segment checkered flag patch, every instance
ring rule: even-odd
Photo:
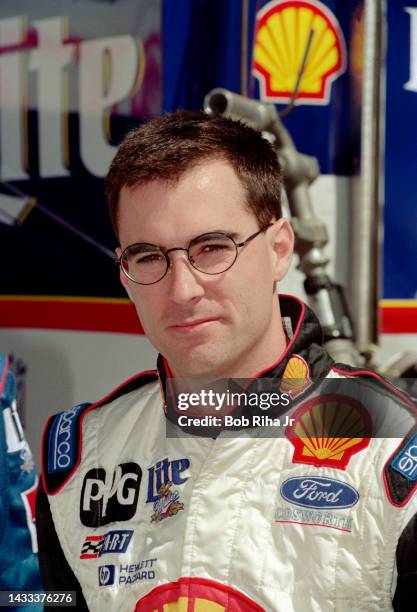
[[[87,536],[84,543],[82,547],[80,558],[81,559],[94,558],[98,557],[104,541],[104,535],[98,536]]]

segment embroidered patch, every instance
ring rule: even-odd
[[[80,404],[53,417],[49,435],[48,453],[47,470],[49,474],[71,470],[74,466],[76,458],[77,439],[78,429],[78,417],[88,404]]]
[[[281,507],[275,509],[274,522],[279,523],[294,523],[308,526],[325,527],[346,532],[352,532],[353,518],[342,514],[333,512],[313,509]]]
[[[415,426],[401,443],[392,456],[387,461],[384,470],[384,479],[388,500],[395,506],[400,507],[406,504],[413,496],[417,488],[417,432]]]
[[[148,469],[148,489],[146,502],[148,503],[156,501],[159,497],[159,491],[162,485],[170,483],[176,485],[182,485],[187,481],[189,476],[187,471],[190,466],[190,462],[188,458],[177,459],[172,461],[167,458],[164,458]]]
[[[151,517],[151,522],[159,522],[171,516],[175,515],[184,508],[184,504],[180,500],[180,492],[176,489],[170,489],[174,485],[182,485],[189,479],[188,470],[190,463],[189,458],[184,458],[170,461],[167,457],[158,462],[148,470],[148,493],[146,503],[153,503],[153,513]]]
[[[184,505],[180,500],[180,494],[178,490],[170,490],[173,482],[168,482],[167,484],[163,484],[158,491],[158,496],[153,505],[153,509],[154,511],[151,517],[151,522],[159,522],[171,516],[176,515],[179,511],[184,509]]]
[[[133,462],[118,464],[113,471],[107,471],[103,468],[92,468],[86,474],[83,481],[80,502],[80,519],[83,525],[90,527],[97,527],[104,526],[112,522],[126,521],[132,518],[135,514],[137,506],[142,476],[142,471],[139,465]]]
[[[352,486],[335,479],[323,477],[306,476],[304,477],[294,477],[286,480],[281,486],[280,491],[283,498],[290,503],[298,506],[325,509],[345,509],[353,506],[359,501],[359,494]]]
[[[400,450],[394,457],[390,465],[393,469],[397,471],[409,481],[413,482],[417,481],[417,434],[415,434]]]
[[[114,584],[115,576],[115,565],[102,565],[104,566],[99,566],[98,571],[99,586],[110,586]]]
[[[337,394],[329,394],[312,398],[300,406],[293,415],[295,420],[294,424],[288,427],[285,435],[294,446],[293,463],[311,464],[317,467],[332,467],[345,470],[352,456],[367,447],[370,441],[371,421],[369,414],[361,403],[351,397]]]
[[[130,585],[139,582],[151,582],[156,580],[156,576],[157,558],[152,558],[148,559],[144,559],[134,563],[128,562],[115,565],[105,565],[99,566],[98,571],[99,586],[112,586],[115,582],[120,586]]]
[[[92,535],[86,537],[81,550],[80,559],[98,558],[104,539],[104,535]]]
[[[125,553],[133,536],[133,530],[113,530],[101,535],[91,535],[86,537],[81,550],[80,559],[98,558],[106,554],[117,553]]]
[[[280,389],[281,392],[286,392],[291,398],[295,398],[306,389],[311,386],[312,382],[310,378],[309,367],[305,360],[300,355],[293,355],[286,365],[282,378]]]
[[[157,558],[143,559],[137,563],[123,563],[119,564],[119,573],[118,584],[123,585],[134,584],[138,582],[145,582],[154,581],[156,578],[156,570]]]
[[[246,595],[227,585],[210,579],[197,577],[181,577],[175,582],[166,582],[158,586],[137,601],[134,612],[155,611],[177,611],[224,612],[265,612],[265,608],[261,607]]]

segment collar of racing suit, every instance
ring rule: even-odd
[[[311,381],[309,388],[310,393],[328,373],[334,362],[322,346],[323,336],[321,327],[316,316],[310,308],[300,300],[292,296],[280,294],[279,299],[282,319],[289,321],[291,325],[284,325],[289,341],[285,350],[271,366],[257,373],[244,383],[244,389],[247,393],[265,391],[278,390],[281,380],[286,374],[286,369],[291,359],[295,357],[306,366],[305,377]],[[167,361],[163,356],[158,355],[157,365],[165,413],[169,420],[178,426],[178,410],[172,383],[172,375]],[[250,410],[251,414],[257,413],[257,409],[250,407],[246,409],[240,409],[238,413],[234,410],[233,414],[244,415]],[[233,379],[229,383],[229,389],[241,392],[243,387],[235,388]],[[268,413],[277,416],[283,412],[279,406]],[[210,435],[210,431],[206,429],[204,435]],[[305,395],[301,394],[300,399]]]

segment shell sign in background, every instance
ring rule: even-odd
[[[346,55],[344,39],[339,24],[333,13],[325,6],[316,0],[278,0],[266,4],[257,15],[254,48],[253,71],[259,80],[261,100],[288,103],[298,85],[296,104],[328,104],[332,82],[345,71],[346,63]]]

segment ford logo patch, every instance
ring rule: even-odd
[[[351,486],[338,480],[324,477],[318,477],[310,476],[308,477],[294,477],[286,480],[281,486],[281,494],[284,499],[291,503],[299,506],[326,509],[340,509],[354,506],[359,501],[359,493]]]

